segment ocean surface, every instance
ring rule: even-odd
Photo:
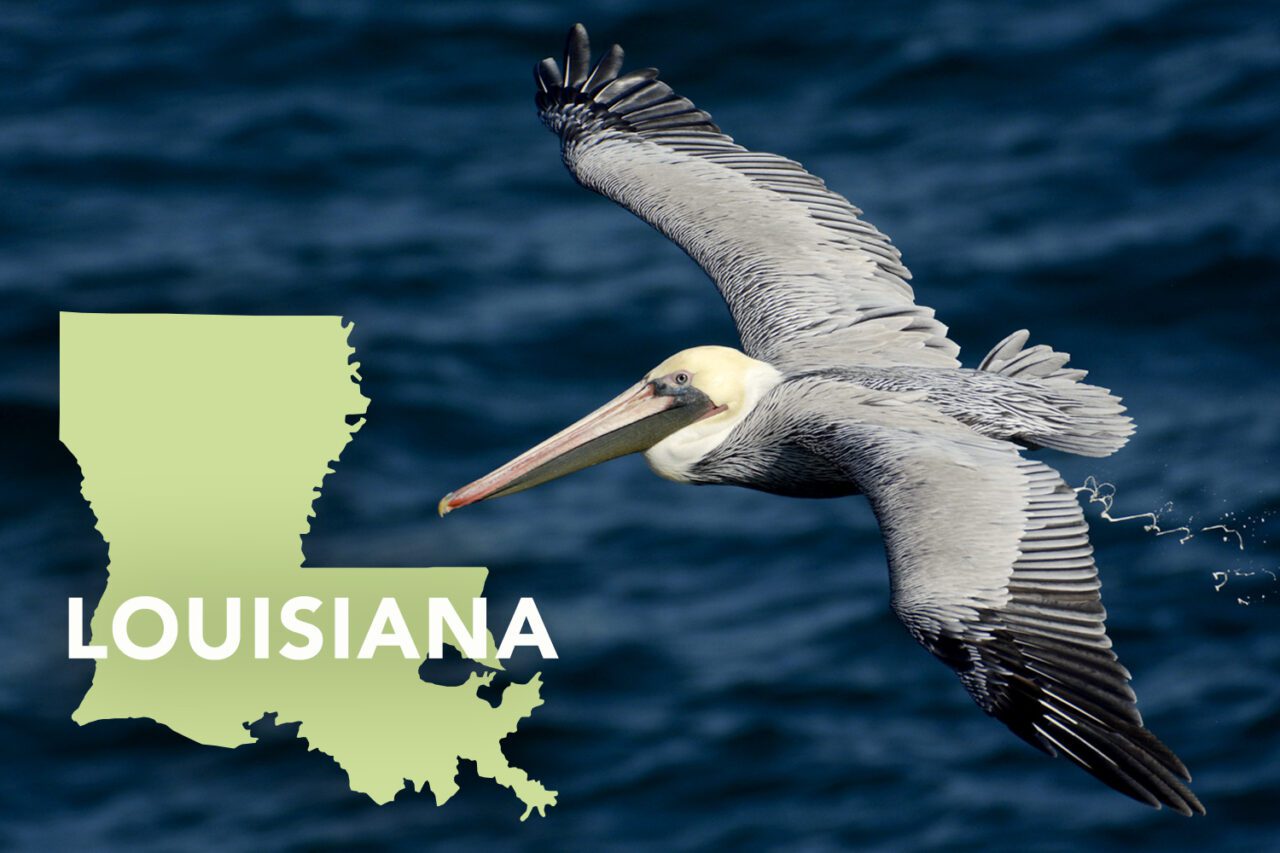
[[[0,2],[0,459],[0,848],[37,850],[662,849],[1280,850],[1280,492],[1280,22],[1273,3],[1118,0],[1018,4],[839,2],[372,3],[219,1],[202,3]],[[625,212],[574,185],[533,111],[531,69],[581,19],[601,48],[622,41],[632,67],[652,65],[745,145],[794,157],[852,200],[901,247],[921,302],[935,307],[972,366],[1006,333],[1025,326],[1126,399],[1139,431],[1122,453],[1103,461],[1044,454],[1075,485],[1092,475],[1116,486],[1113,518],[1161,510],[1161,530],[1189,526],[1194,538],[1105,521],[1089,506],[1112,634],[1150,727],[1187,761],[1209,816],[1192,820],[1144,808],[1031,749],[977,709],[952,674],[917,646],[889,613],[883,546],[864,500],[794,501],[741,490],[682,487],[654,478],[635,457],[438,520],[436,500],[615,395],[667,355],[694,344],[737,342],[727,313],[702,273],[675,247]],[[510,760],[561,794],[549,816],[518,823],[522,804],[464,762],[459,795],[444,806],[408,790],[383,808],[349,791],[344,772],[281,726],[257,723],[262,744],[230,751],[196,745],[147,720],[71,723],[93,665],[65,659],[65,598],[101,594],[107,560],[71,454],[57,442],[57,311],[339,314],[353,321],[369,419],[327,480],[306,549],[309,565],[488,565],[493,609],[535,596],[561,657],[516,656],[511,678],[543,672],[545,702],[504,745]]]

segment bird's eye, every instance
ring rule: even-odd
[[[673,380],[677,385],[683,386],[688,385],[691,380],[691,375],[687,372],[682,371],[675,374],[674,373]]]

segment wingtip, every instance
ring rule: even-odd
[[[623,65],[625,53],[620,45],[614,43],[601,57],[592,70],[588,78],[583,85],[584,91],[594,96],[606,85],[616,79]]]
[[[580,23],[575,23],[569,30],[566,37],[563,72],[566,84],[572,88],[577,88],[587,79],[590,60],[590,45],[589,38],[586,28]]]
[[[563,79],[559,68],[554,58],[546,57],[534,66],[534,75],[541,91],[547,93],[563,85]]]
[[[1162,805],[1169,808],[1169,810],[1188,818],[1207,815],[1207,810],[1194,793],[1188,789],[1184,789],[1177,792],[1178,796],[1174,798],[1163,799],[1161,805],[1155,805],[1158,810]]]

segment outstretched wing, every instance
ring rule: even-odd
[[[1205,810],[1186,784],[1191,779],[1180,759],[1144,727],[1126,671],[1111,649],[1087,525],[1075,493],[1050,466],[1022,458],[1011,444],[977,436],[908,399],[893,407],[893,397],[859,404],[856,424],[823,417],[824,427],[806,429],[812,450],[839,464],[869,497],[883,532],[891,575],[893,610],[918,641],[956,671],[976,703],[1026,741],[1052,755],[1061,754],[1117,790],[1152,806],[1166,805],[1185,815]]]
[[[586,29],[576,24],[568,35],[563,71],[549,58],[535,67],[538,112],[545,125],[560,136],[564,164],[581,184],[618,202],[682,247],[712,277],[729,307],[747,353],[787,370],[856,363],[956,366],[958,350],[930,308],[914,304],[908,273],[890,239],[859,217],[860,211],[797,163],[775,155],[749,151],[720,131],[707,114],[673,92],[651,68],[619,75],[623,53],[616,44],[592,67]]]

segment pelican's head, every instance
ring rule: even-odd
[[[513,494],[607,460],[642,451],[654,471],[670,480],[685,481],[692,466],[717,446],[781,377],[775,368],[729,347],[705,346],[681,351],[655,367],[640,382],[592,413],[484,477],[445,496],[439,503],[440,515],[481,500]]]

